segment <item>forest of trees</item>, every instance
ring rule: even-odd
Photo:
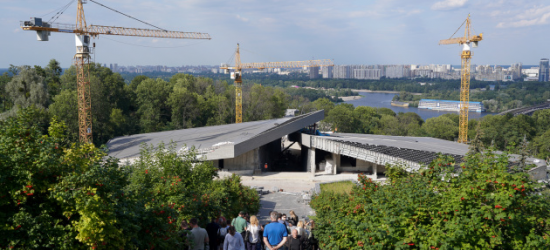
[[[167,80],[149,78],[145,76],[136,76],[127,85],[121,75],[97,64],[90,64],[90,70],[94,143],[99,146],[116,136],[159,131],[233,123],[235,118],[235,88],[224,81],[184,74],[175,74]],[[57,61],[51,60],[47,67],[33,66],[10,67],[9,71],[0,76],[0,113],[3,118],[15,115],[20,108],[33,107],[39,111],[35,119],[46,130],[51,117],[56,117],[67,125],[69,140],[74,141],[78,140],[78,118],[75,68],[72,66],[63,73]],[[289,95],[283,89],[255,84],[245,84],[243,90],[243,122],[283,117],[286,108],[300,108],[310,101],[299,94]],[[326,95],[311,96],[315,98],[326,97]]]

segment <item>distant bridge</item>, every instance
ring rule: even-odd
[[[547,102],[542,104],[536,105],[529,107],[514,109],[505,111],[501,113],[498,114],[501,115],[505,115],[509,113],[513,114],[514,116],[522,114],[527,115],[531,115],[536,111],[546,109],[550,109],[550,102]]]

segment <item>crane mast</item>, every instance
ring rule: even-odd
[[[478,42],[482,40],[482,34],[472,36],[470,14],[468,17],[464,22],[465,26],[464,37],[446,39],[440,41],[439,45],[454,44],[462,45],[461,62],[461,78],[460,101],[459,135],[458,142],[461,143],[468,143],[468,123],[469,101],[469,94],[471,74],[470,75],[471,67],[471,60],[472,56],[471,47],[477,48]]]
[[[236,95],[236,99],[235,103],[236,107],[236,116],[235,123],[242,123],[242,69],[255,69],[278,68],[292,68],[313,67],[317,67],[324,66],[322,67],[334,66],[334,63],[330,60],[326,59],[322,60],[296,61],[282,62],[273,62],[251,63],[241,63],[240,54],[240,46],[241,45],[237,44],[237,48],[235,54],[235,66],[232,67],[224,64],[219,69],[223,69],[227,72],[231,69],[235,70],[232,74],[231,78],[234,79]]]
[[[79,138],[82,143],[90,143],[93,141],[92,132],[91,92],[89,73],[90,53],[89,45],[90,41],[90,37],[87,33],[87,29],[82,0],[78,0],[77,12],[76,29],[81,32],[75,34],[76,48],[76,53],[74,57],[74,64],[76,68],[78,109],[79,129]]]
[[[239,44],[237,44],[237,48],[235,54],[235,74],[234,79],[236,95],[236,123],[242,123],[242,67],[240,57],[240,53]]]
[[[93,141],[92,130],[91,90],[89,73],[90,69],[90,38],[100,35],[112,35],[131,36],[184,39],[202,39],[211,40],[210,36],[206,33],[192,32],[169,31],[160,29],[158,30],[92,25],[88,26],[86,22],[83,5],[88,0],[78,0],[77,5],[77,12],[76,25],[62,24],[42,22],[42,18],[34,18],[29,21],[22,21],[21,26],[22,30],[37,31],[37,39],[40,41],[47,41],[51,32],[71,33],[75,33],[76,53],[73,58],[73,62],[76,68],[77,84],[78,109],[79,129],[79,138],[82,143],[90,143]]]

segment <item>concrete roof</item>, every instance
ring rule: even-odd
[[[415,137],[393,136],[365,134],[339,133],[334,133],[332,136],[322,137],[333,140],[346,142],[351,145],[356,145],[374,151],[420,163],[428,164],[437,157],[436,153],[440,153],[454,157],[457,162],[462,162],[461,158],[467,154],[469,150],[469,146],[465,144],[429,137]],[[546,166],[546,162],[540,159],[529,157],[525,160],[529,164],[534,164],[537,166]],[[514,154],[509,154],[510,163],[517,163],[521,156]],[[503,153],[499,151],[494,152],[498,154]]]
[[[428,137],[415,137],[393,136],[382,135],[362,134],[340,133],[335,133],[330,137],[327,138],[361,143],[364,144],[385,146],[401,148],[417,150],[433,152],[438,153],[458,155],[465,155],[468,151],[468,145],[436,138]]]
[[[205,155],[209,160],[233,158],[254,149],[269,143],[277,139],[306,127],[319,121],[324,118],[324,111],[322,110],[294,117],[288,117],[276,119],[214,126],[149,133],[118,137],[111,140],[106,144],[109,149],[109,156],[115,157],[119,159],[131,159],[139,156],[142,143],[157,145],[161,142],[168,143],[173,140],[179,150],[184,150],[193,146],[198,150],[199,154]]]

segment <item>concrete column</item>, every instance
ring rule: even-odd
[[[373,172],[373,176],[374,174],[373,179],[375,179],[376,181],[377,177],[377,165],[379,164],[373,163],[373,168],[372,166]]]
[[[334,166],[332,174],[335,175],[337,174],[337,171],[338,167],[341,167],[341,155],[339,154],[332,153],[333,163],[334,161]]]
[[[311,147],[310,149],[309,147],[309,160],[308,158],[309,164],[309,168],[311,174],[312,172],[312,175],[315,175],[316,170],[316,166],[315,161],[316,157],[315,152],[315,148]]]

